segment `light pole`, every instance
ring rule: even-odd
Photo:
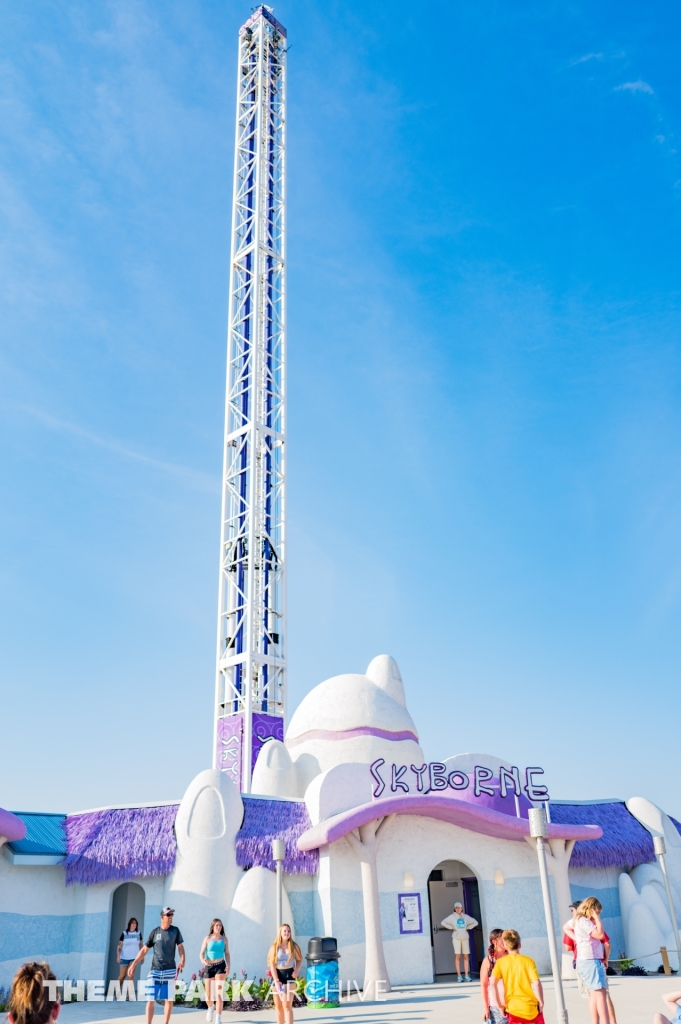
[[[681,967],[681,940],[669,881],[667,872],[665,859],[666,849],[665,841],[663,836],[653,836],[654,851],[658,858],[661,870],[663,875],[670,914],[673,925],[678,961]]]
[[[530,808],[529,813],[530,836],[536,839],[537,851],[550,954],[555,989],[558,1023],[563,1024],[568,1024],[568,1015],[565,1005],[561,974],[558,957],[548,876],[545,846],[545,841],[548,836],[548,823],[545,808]]]
[[[277,929],[281,927],[282,923],[283,881],[283,863],[286,853],[284,840],[276,839],[272,841],[272,855],[276,865],[276,888],[277,892],[276,899],[276,907]]]

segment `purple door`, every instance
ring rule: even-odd
[[[464,911],[478,921],[478,925],[470,932],[470,970],[479,973],[479,967],[484,957],[484,945],[481,916],[478,881],[475,877],[462,878]]]

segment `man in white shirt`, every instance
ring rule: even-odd
[[[477,926],[478,922],[470,916],[464,913],[462,903],[456,902],[453,913],[444,919],[441,923],[441,927],[451,930],[457,976],[457,982],[463,982],[460,969],[460,958],[462,953],[464,960],[465,981],[470,982],[469,965],[470,944],[469,931]]]

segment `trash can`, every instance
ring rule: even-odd
[[[339,967],[338,962],[340,955],[337,950],[337,940],[332,937],[313,937],[308,942],[306,995],[309,1007],[322,1009],[340,1007]]]

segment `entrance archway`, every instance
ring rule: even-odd
[[[130,918],[135,917],[139,924],[139,930],[144,934],[145,891],[138,883],[128,882],[117,887],[113,894],[111,908],[108,958],[107,967],[107,980],[117,979],[119,975],[119,965],[117,961],[117,948],[121,934],[125,929]],[[140,968],[139,966],[134,977],[137,982]]]
[[[485,955],[479,887],[476,875],[466,863],[455,860],[446,860],[439,863],[430,873],[428,884],[434,981],[446,981],[456,977],[451,931],[440,928],[440,922],[452,912],[456,901],[463,903],[465,912],[478,921],[478,926],[470,932],[470,972],[478,975],[481,962]]]

